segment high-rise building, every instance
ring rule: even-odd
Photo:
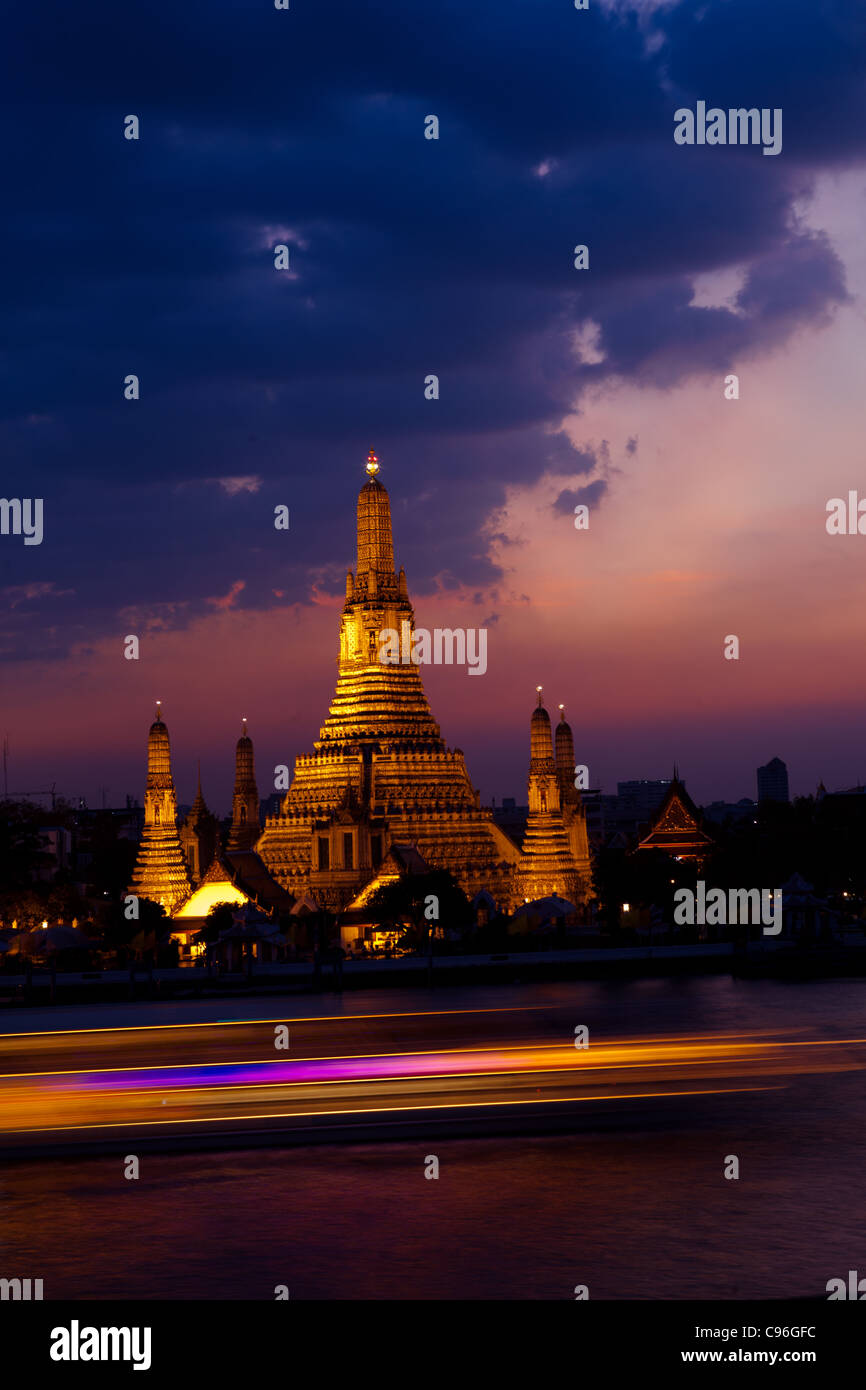
[[[648,822],[664,800],[671,785],[670,780],[637,779],[617,782],[618,816],[623,821],[633,822],[635,826]]]
[[[767,764],[757,768],[757,779],[758,801],[773,801],[786,803],[790,800],[787,768],[785,763],[778,758],[774,758]]]

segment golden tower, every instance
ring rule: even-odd
[[[564,705],[559,705],[560,720],[556,728],[555,739],[555,760],[557,779],[559,784],[562,815],[572,854],[585,889],[589,895],[593,891],[592,870],[585,811],[580,793],[574,783],[575,765],[575,756],[572,730],[565,718]]]
[[[260,833],[259,797],[255,778],[253,744],[247,733],[247,724],[244,718],[241,736],[236,745],[236,768],[232,810],[232,822],[227,845],[227,852],[237,852],[251,849]]]
[[[292,782],[277,816],[268,818],[255,849],[277,882],[299,897],[307,892],[328,908],[343,908],[368,884],[392,845],[414,845],[430,867],[448,870],[470,896],[485,887],[504,904],[513,898],[513,869],[521,857],[518,848],[497,825],[472,786],[461,749],[449,750],[431,713],[417,664],[386,664],[380,660],[380,634],[387,628],[404,636],[409,650],[415,621],[403,569],[395,571],[389,495],[378,478],[379,462],[371,449],[366,466],[368,480],[360,489],[357,506],[357,568],[347,574],[345,604],[341,615],[336,689],[313,752],[297,756]]]
[[[530,900],[556,895],[576,904],[582,903],[587,895],[587,886],[583,881],[572,850],[562,810],[562,778],[554,758],[550,718],[542,702],[542,689],[537,688],[538,702],[531,718],[531,741],[528,789],[529,810],[519,877],[522,896]]]
[[[147,781],[145,795],[145,823],[129,893],[160,903],[169,915],[190,893],[190,882],[177,825],[177,799],[171,771],[169,735],[157,701],[156,718],[149,731]]]

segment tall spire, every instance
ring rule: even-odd
[[[198,760],[197,794],[192,806],[179,827],[179,835],[192,885],[197,888],[213,860],[217,850],[219,825],[217,820],[208,809],[203,796],[201,784],[201,764]]]
[[[484,886],[500,902],[511,904],[514,869],[520,860],[519,848],[481,806],[460,750],[447,748],[425,697],[417,648],[413,642],[414,616],[405,574],[395,571],[388,495],[377,475],[378,460],[372,456],[358,502],[358,573],[348,572],[340,623],[336,689],[313,752],[299,754],[279,814],[268,816],[254,850],[271,874],[298,898],[309,896],[330,911],[355,903],[380,874],[391,875],[391,865],[447,869],[470,897]]]
[[[561,799],[564,806],[568,802],[580,803],[580,797],[574,785],[575,756],[572,730],[565,718],[564,705],[559,704],[560,720],[556,728],[555,739],[555,758],[557,778],[559,782]]]
[[[357,573],[359,582],[366,576],[374,575],[376,579],[394,576],[394,559],[390,504],[387,491],[378,480],[379,461],[371,448],[366,465],[368,480],[360,490],[357,507]],[[375,581],[371,592],[375,593]]]
[[[528,795],[529,810],[519,877],[524,897],[532,900],[555,894],[574,903],[584,894],[580,876],[572,851],[562,809],[561,781],[554,753],[550,717],[542,702],[542,687],[537,686],[538,703],[531,716],[531,738]],[[559,754],[560,740],[558,736],[557,749]]]
[[[252,848],[260,833],[259,800],[255,777],[253,744],[247,733],[247,722],[245,717],[242,721],[242,733],[236,745],[236,768],[232,810],[232,822],[227,847],[228,852],[246,851]]]
[[[337,687],[317,747],[419,738],[444,748],[423,689],[420,668],[411,658],[411,637],[414,627],[414,616],[404,570],[395,573],[389,494],[377,476],[379,462],[372,450],[367,462],[368,481],[361,487],[357,504],[358,573],[347,572],[346,598],[341,618]],[[400,649],[397,660],[382,658],[382,634],[397,633]],[[365,774],[357,790],[363,801],[373,787],[370,776]]]
[[[177,828],[177,800],[171,769],[169,733],[161,715],[160,702],[157,702],[156,718],[150,728],[148,739],[147,780],[145,795],[145,823],[130,890],[132,894],[150,899],[161,904],[169,914],[189,895],[190,885],[186,863]]]

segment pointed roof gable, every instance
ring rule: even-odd
[[[183,918],[205,916],[211,906],[218,902],[227,902],[240,905],[253,905],[268,914],[289,912],[296,899],[275,880],[259,857],[253,851],[216,855],[198,887],[186,900],[175,916]]]
[[[652,819],[648,833],[638,844],[638,850],[659,849],[677,858],[704,858],[714,842],[702,829],[700,813],[679,778],[675,777],[670,784],[664,800]]]

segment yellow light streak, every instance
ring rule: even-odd
[[[527,1104],[546,1105],[553,1103],[579,1103],[589,1101],[652,1099],[699,1095],[721,1095],[784,1089],[778,1086],[755,1086],[687,1091],[645,1092],[599,1096],[569,1096],[507,1101],[477,1101],[390,1107],[368,1107],[352,1110],[296,1112],[279,1112],[262,1114],[134,1121],[136,1127],[155,1127],[185,1124],[226,1123],[251,1120],[317,1118],[324,1116],[372,1115],[437,1110],[504,1108]],[[29,1134],[129,1128],[130,1121],[98,1124],[32,1128],[21,1132]]]

